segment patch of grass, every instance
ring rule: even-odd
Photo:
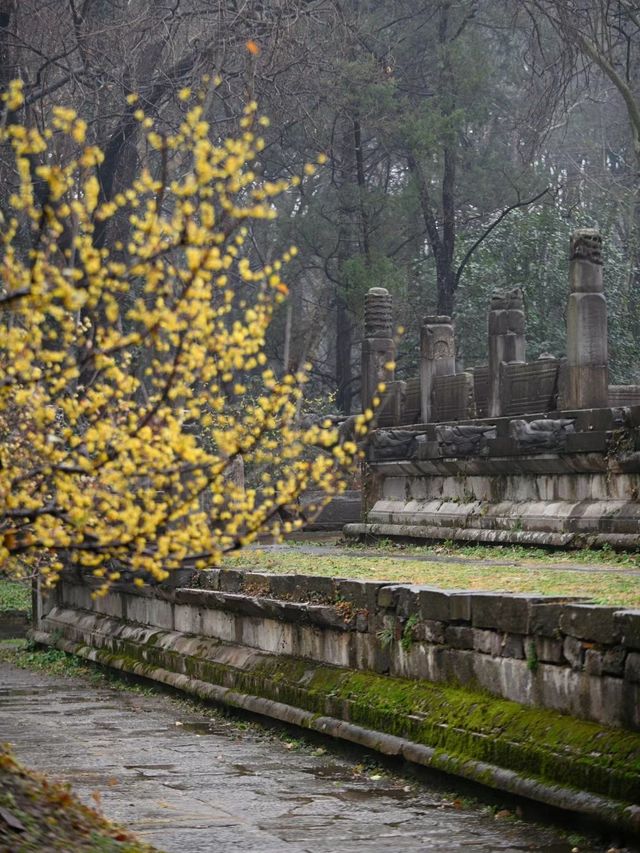
[[[108,821],[96,811],[80,802],[74,795],[69,786],[56,783],[42,775],[26,769],[16,760],[6,747],[0,746],[0,804],[3,818],[0,822],[0,849],[17,853],[37,853],[41,851],[73,851],[77,853],[152,853],[156,849],[139,841],[128,831]]]
[[[426,560],[394,559],[393,555],[382,554],[374,557],[355,557],[345,553],[327,554],[309,554],[292,550],[291,552],[248,551],[231,557],[225,562],[228,567],[286,574],[304,574],[432,585],[443,588],[458,588],[474,590],[514,592],[589,597],[598,603],[640,607],[640,576],[622,568],[598,572],[579,569],[524,565],[515,562],[504,566],[487,565],[473,559],[463,563],[431,562]]]
[[[486,543],[472,544],[456,543],[450,540],[438,543],[426,543],[395,541],[385,538],[362,542],[340,540],[336,543],[353,551],[372,551],[383,555],[402,554],[428,557],[429,555],[512,562],[516,564],[523,562],[545,565],[587,565],[602,564],[632,568],[640,568],[640,551],[615,551],[607,545],[592,549],[565,550],[509,544],[503,545]],[[327,542],[304,541],[296,544],[307,545],[327,545]]]
[[[53,648],[46,648],[32,645],[28,640],[0,642],[0,662],[6,662],[18,667],[57,676],[82,677],[86,679],[94,686],[103,686],[148,695],[159,692],[154,686],[123,679],[114,671],[109,671],[75,656]]]
[[[18,610],[30,613],[31,609],[31,586],[29,582],[25,581],[9,579],[0,577],[0,612],[10,610]]]

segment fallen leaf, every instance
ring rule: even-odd
[[[12,829],[16,831],[22,832],[26,831],[24,826],[19,819],[8,810],[4,808],[0,807],[0,818]]]

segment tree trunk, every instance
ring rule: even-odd
[[[16,76],[16,72],[15,68],[11,62],[11,54],[9,38],[12,21],[12,17],[15,11],[15,0],[0,0],[0,88],[4,90],[12,78]]]

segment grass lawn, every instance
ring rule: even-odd
[[[265,550],[248,550],[229,557],[225,562],[227,568],[243,568],[276,573],[309,574],[432,585],[440,587],[495,591],[587,596],[598,603],[640,608],[640,567],[635,556],[613,554],[609,552],[546,552],[536,549],[489,548],[399,548],[388,545],[375,549],[349,548],[336,548],[334,553],[329,553],[326,544],[314,551],[312,543],[306,542],[282,551]]]
[[[0,576],[0,612],[10,610],[17,610],[31,613],[31,586],[30,582],[17,580],[10,580],[4,577]]]

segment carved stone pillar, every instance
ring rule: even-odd
[[[562,384],[562,407],[566,409],[599,408],[608,406],[608,374],[607,309],[603,286],[602,239],[598,231],[591,229],[579,229],[572,235],[571,242],[569,282],[570,288],[567,310],[567,361]]]
[[[395,360],[395,344],[393,338],[392,299],[387,289],[380,287],[373,287],[367,293],[365,299],[365,328],[362,349],[362,376],[361,399],[363,412],[371,406],[379,384],[393,381],[395,371],[384,368],[386,364]]]
[[[492,297],[488,320],[488,417],[499,417],[503,411],[500,388],[500,365],[504,362],[524,362],[526,351],[525,320],[522,291],[519,287],[508,293],[495,293]]]
[[[426,423],[432,421],[432,393],[435,377],[439,376],[455,374],[455,346],[454,329],[450,316],[429,316],[425,317],[421,327],[420,344],[420,392],[421,422]]]

